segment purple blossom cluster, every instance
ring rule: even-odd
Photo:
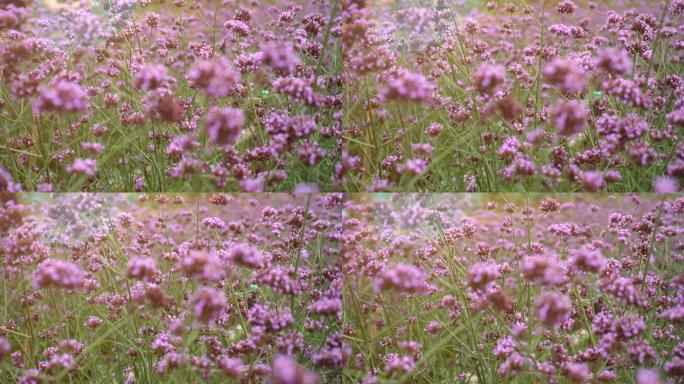
[[[592,383],[677,383],[683,378],[682,351],[684,347],[682,265],[684,245],[684,200],[681,196],[568,194],[560,195],[498,194],[420,194],[362,195],[346,203],[343,265],[345,284],[342,328],[352,349],[345,373],[353,382],[373,383],[406,382],[518,382],[532,377],[543,382]]]

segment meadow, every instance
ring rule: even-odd
[[[341,368],[350,351],[340,331],[342,279],[336,264],[339,253],[336,224],[340,219],[342,199],[337,195],[245,195],[235,196],[200,194],[40,194],[2,195],[0,223],[0,383],[258,383],[289,384],[340,383]]]
[[[264,1],[260,2],[115,0],[46,2],[21,0],[0,3],[0,168],[3,190],[60,192],[209,191],[225,190],[246,192],[339,189],[335,168],[341,161],[339,130],[341,122],[339,39],[341,6],[335,1]]]
[[[343,245],[344,307],[342,330],[352,348],[352,354],[343,373],[345,382],[370,384],[391,383],[681,383],[684,372],[684,286],[682,262],[684,246],[684,199],[676,196],[583,194],[364,194],[347,204],[349,232]]]
[[[684,4],[680,1],[621,0],[611,1],[449,1],[389,0],[362,7],[362,1],[349,1],[343,22],[344,98],[343,104],[345,136],[358,170],[345,185],[347,191],[528,192],[608,191],[612,192],[677,191],[684,172],[684,149],[682,145],[681,20]]]
[[[0,384],[107,383],[434,384],[684,384],[684,45],[684,0],[0,0]]]
[[[166,194],[34,194],[2,195],[0,214],[0,383],[180,383],[211,382],[292,384],[353,383],[374,384],[405,383],[680,383],[684,377],[684,196],[648,194]]]

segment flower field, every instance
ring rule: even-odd
[[[345,15],[343,34],[345,74],[343,111],[350,153],[357,159],[359,176],[347,184],[347,190],[374,191],[467,191],[471,192],[590,191],[676,191],[683,175],[681,72],[682,53],[681,17],[684,7],[682,1],[451,1],[396,0],[379,2],[360,8],[355,0]]]
[[[0,0],[0,384],[160,383],[311,384],[684,384],[684,9],[682,0]]]
[[[342,266],[345,278],[343,328],[353,352],[344,374],[348,383],[628,383],[647,384],[681,382],[684,364],[684,318],[682,270],[684,200],[632,195],[613,196],[584,194],[562,195],[475,195],[403,194],[381,199],[364,197],[348,207],[351,216]]]
[[[684,373],[684,290],[682,261],[684,246],[684,198],[658,195],[548,194],[315,194],[311,195],[137,194],[26,194],[3,197],[1,251],[3,273],[0,291],[0,382],[38,383],[69,382],[212,382],[305,384],[314,383],[485,383],[508,382],[590,383],[678,383]]]
[[[0,383],[107,382],[125,383],[250,382],[295,383],[338,382],[349,349],[340,330],[342,277],[336,263],[339,247],[335,228],[341,213],[341,198],[337,195],[290,197],[283,195],[239,196],[211,195],[125,195],[61,194],[50,197],[33,194],[18,199],[7,196],[0,212],[2,277],[0,285]]]
[[[339,162],[341,113],[340,80],[342,65],[338,58],[341,5],[326,1],[265,1],[261,2],[205,1],[151,1],[107,0],[72,2],[13,1],[0,3],[0,138],[2,178],[14,190],[66,192],[199,191],[225,190],[246,192],[336,189],[335,164]]]

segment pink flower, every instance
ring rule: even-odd
[[[193,294],[191,298],[191,306],[195,317],[203,323],[212,324],[225,312],[227,304],[226,298],[223,292],[213,288],[204,286],[197,289]]]
[[[563,373],[571,382],[584,384],[589,382],[591,376],[591,372],[588,365],[585,363],[568,363],[563,365],[561,369]]]
[[[280,44],[273,42],[266,45],[262,48],[263,57],[262,55],[262,60],[264,64],[268,65],[276,71],[288,74],[293,73],[299,63],[299,59],[293,48],[292,44]]]
[[[571,59],[565,59],[559,58],[544,66],[542,73],[545,80],[559,88],[562,92],[572,94],[578,93],[584,90],[585,75],[580,66],[577,62]]]
[[[224,275],[223,265],[221,261],[217,256],[215,252],[200,251],[192,250],[184,257],[182,259],[179,266],[180,270],[191,277],[206,281],[219,281]]]
[[[637,370],[636,379],[636,384],[660,384],[660,379],[659,375],[656,371],[649,369],[642,369]]]
[[[33,275],[33,285],[35,289],[40,289],[51,286],[67,289],[76,289],[82,287],[84,282],[84,274],[80,267],[74,263],[62,260],[54,259],[47,259],[39,264]]]
[[[606,48],[599,51],[596,66],[601,69],[609,73],[617,75],[628,73],[632,70],[632,61],[630,58],[628,53],[624,49]]]
[[[11,345],[8,340],[4,337],[0,335],[0,362],[2,362],[7,354],[8,356],[11,351]]]
[[[208,228],[216,230],[220,230],[225,228],[226,226],[224,221],[217,217],[209,217],[202,220],[202,225]]]
[[[149,64],[139,69],[134,75],[134,83],[136,88],[146,90],[153,90],[159,88],[167,81],[168,75],[167,69],[164,65],[158,64]]]
[[[77,83],[64,80],[59,80],[51,88],[42,88],[38,97],[33,104],[33,109],[35,113],[39,114],[45,111],[76,112],[85,110],[88,102],[88,96],[81,86]]]
[[[195,64],[194,68],[188,73],[187,78],[191,87],[203,90],[208,95],[215,98],[225,97],[230,95],[240,80],[240,74],[229,69],[229,64],[224,60],[216,59],[201,61]]]
[[[563,294],[555,293],[545,293],[537,297],[534,303],[537,315],[543,325],[548,328],[556,328],[571,318],[572,304],[569,298]]]
[[[552,120],[557,130],[559,135],[570,136],[580,133],[587,127],[587,118],[588,110],[580,103],[574,100],[566,102],[561,102],[556,105],[552,113]]]
[[[95,177],[98,173],[96,160],[88,159],[76,158],[73,163],[66,168],[66,172],[74,174],[81,174],[86,175],[90,177]]]
[[[389,290],[393,289],[403,293],[416,294],[423,294],[429,292],[429,287],[426,282],[427,276],[422,270],[410,264],[400,263],[391,268],[386,269],[382,272],[380,277],[375,281],[374,288],[377,292]]]
[[[207,118],[206,127],[209,139],[213,143],[217,145],[235,145],[245,123],[245,116],[242,110],[233,108],[222,108],[214,107],[209,113]]]
[[[604,179],[603,174],[599,171],[585,171],[580,174],[580,180],[582,185],[587,191],[592,192],[597,192],[606,187],[606,183]]]
[[[231,378],[238,378],[246,372],[248,368],[240,359],[236,358],[232,358],[225,356],[219,359],[218,364],[223,373],[227,376]]]
[[[138,279],[146,280],[152,278],[160,272],[157,269],[155,259],[150,257],[146,258],[139,258],[131,258],[127,264],[127,276]]]
[[[505,67],[498,65],[482,64],[477,70],[473,78],[473,83],[476,89],[482,93],[488,94],[492,94],[499,85],[505,81]]]
[[[319,384],[319,379],[318,375],[305,369],[305,368],[298,365],[290,356],[282,355],[278,355],[273,359],[272,376],[273,384]]]
[[[90,316],[87,320],[84,325],[89,328],[97,328],[103,324],[103,320],[100,318],[96,316]]]
[[[679,184],[677,179],[670,177],[665,176],[663,177],[657,177],[654,182],[653,187],[655,192],[660,195],[667,194],[673,194],[678,192],[679,188]]]
[[[607,260],[602,255],[600,250],[592,249],[582,248],[580,249],[574,249],[569,251],[569,263],[579,270],[589,272],[600,272],[603,268]]]
[[[241,243],[233,246],[228,250],[227,254],[227,258],[234,263],[243,266],[251,268],[259,268],[264,261],[264,257],[260,253],[258,250],[245,243]]]
[[[379,91],[379,97],[382,102],[394,100],[401,101],[408,101],[423,102],[429,99],[434,91],[435,86],[426,79],[422,74],[410,72],[403,69],[396,74],[389,75],[387,79],[387,86]]]
[[[500,277],[499,269],[497,265],[492,263],[476,263],[471,266],[468,271],[467,280],[467,284],[471,287],[475,289],[482,289],[486,287],[489,283],[494,281]]]

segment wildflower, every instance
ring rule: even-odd
[[[630,59],[629,55],[625,50],[612,48],[606,48],[599,51],[598,58],[596,62],[597,67],[609,73],[616,75],[620,75],[628,73],[632,70],[632,62]]]
[[[247,318],[250,325],[255,326],[263,327],[265,331],[276,333],[290,326],[294,323],[294,319],[289,308],[275,308],[274,310],[270,310],[267,306],[260,304],[256,304],[249,310]]]
[[[204,323],[213,324],[226,309],[227,303],[224,293],[213,288],[204,286],[197,289],[193,294],[191,298],[191,306],[194,314],[197,319]]]
[[[203,90],[208,95],[215,98],[219,98],[229,96],[233,91],[240,80],[240,74],[235,72],[231,71],[227,62],[223,60],[215,59],[210,60],[204,60],[196,63],[192,70],[186,75],[190,86],[194,88]]]
[[[130,259],[127,264],[127,276],[138,279],[145,280],[149,279],[153,277],[159,273],[156,266],[156,262],[154,258],[141,258],[139,257]]]
[[[391,353],[385,356],[385,370],[389,372],[411,372],[415,366],[416,362],[414,358],[410,356],[400,356],[394,353]]]
[[[392,74],[387,77],[387,86],[379,92],[379,97],[381,102],[396,100],[397,101],[402,101],[425,102],[431,97],[434,90],[434,85],[428,82],[424,76],[418,73],[410,72],[406,70],[401,70],[396,74]]]
[[[665,176],[656,178],[653,184],[653,188],[656,193],[661,195],[664,194],[670,194],[677,193],[679,189],[679,184],[676,178],[669,177]]]
[[[644,331],[646,327],[642,318],[636,314],[630,313],[615,320],[611,327],[611,331],[615,336],[619,338],[626,339],[632,338],[637,336]]]
[[[556,328],[571,318],[572,304],[570,300],[567,296],[557,293],[544,293],[537,297],[534,303],[537,315],[544,327],[551,328]]]
[[[273,90],[277,93],[289,96],[293,100],[303,103],[304,105],[316,107],[320,106],[323,101],[321,96],[314,91],[310,81],[300,78],[290,76],[288,77],[282,77],[273,81],[272,86]]]
[[[649,369],[642,369],[637,370],[636,379],[636,384],[660,384],[660,378],[657,372],[653,370]]]
[[[322,298],[308,305],[307,310],[312,313],[314,313],[325,316],[335,315],[340,319],[342,315],[342,303],[341,299],[337,298]]]
[[[580,180],[583,187],[588,191],[592,192],[596,192],[606,187],[606,183],[604,179],[603,174],[599,171],[587,171],[580,174]]]
[[[262,59],[265,64],[268,65],[276,71],[290,74],[294,72],[299,62],[298,56],[294,51],[292,44],[285,44],[269,43],[262,48]]]
[[[542,73],[546,81],[560,89],[563,93],[573,94],[583,92],[585,80],[585,75],[581,68],[574,60],[568,59],[563,59],[559,58],[546,65],[543,69]]]
[[[134,83],[136,88],[149,91],[154,90],[162,86],[167,81],[168,75],[167,69],[164,65],[158,64],[151,64],[143,67],[134,74]]]
[[[505,68],[502,66],[494,66],[487,64],[482,64],[475,73],[473,79],[473,83],[477,90],[486,94],[492,94],[499,85],[504,82],[505,77]]]
[[[599,250],[595,250],[584,248],[579,249],[574,249],[569,251],[569,263],[579,270],[587,272],[600,272],[605,265],[606,261],[605,259]]]
[[[4,337],[0,335],[0,362],[2,362],[7,355],[11,352],[11,345],[8,340]]]
[[[220,230],[225,228],[226,226],[224,221],[217,217],[209,217],[202,220],[202,225],[208,228],[216,230]]]
[[[18,24],[19,20],[15,14],[6,10],[4,10],[0,9],[0,29],[2,29],[12,27]]]
[[[100,318],[96,316],[90,316],[86,321],[84,325],[89,328],[94,329],[99,327],[103,324],[103,320]]]
[[[644,109],[649,109],[652,105],[649,97],[643,93],[639,86],[632,80],[621,78],[610,80],[606,80],[601,84],[601,88],[609,95],[617,97],[622,103],[635,107],[638,107]]]
[[[671,376],[684,376],[684,358],[677,356],[670,360],[665,363],[664,369],[667,374]]]
[[[427,277],[423,271],[416,267],[409,264],[399,263],[392,268],[386,269],[381,273],[380,277],[375,280],[374,287],[376,292],[391,290],[396,290],[400,292],[411,294],[423,294],[428,292],[429,288],[426,281]]]
[[[171,371],[180,367],[184,360],[182,355],[176,352],[169,352],[162,357],[155,365],[155,369],[159,375],[163,375]]]
[[[279,355],[273,358],[272,371],[272,379],[274,384],[319,384],[319,379],[318,375],[305,369],[305,368],[297,364],[290,356],[283,355]]]
[[[556,8],[559,13],[571,14],[575,11],[577,7],[576,6],[571,0],[562,0],[557,6]]]
[[[438,136],[444,129],[442,125],[438,123],[431,123],[426,129],[426,133],[431,136],[434,137]]]
[[[407,163],[397,165],[396,171],[401,174],[407,174],[411,175],[416,176],[423,174],[427,171],[427,160],[423,159],[410,159],[405,162]]]
[[[547,285],[557,285],[561,283],[565,274],[564,268],[559,263],[555,257],[546,255],[534,256],[528,257],[523,261],[522,270],[524,276],[531,281]]]
[[[231,108],[218,108],[214,107],[208,114],[206,125],[207,134],[211,142],[217,145],[235,145],[245,123],[245,117],[242,110]]]
[[[240,359],[224,356],[219,359],[218,364],[222,372],[227,376],[235,379],[240,377],[246,372],[248,368]]]
[[[490,263],[476,263],[469,268],[467,278],[467,284],[473,288],[478,289],[482,289],[486,287],[489,283],[494,281],[500,277],[500,273],[497,265]]]
[[[74,82],[63,80],[59,80],[49,88],[42,88],[38,97],[33,104],[33,111],[38,114],[48,111],[71,112],[77,112],[85,110],[88,102],[88,98],[86,93],[80,85]]]
[[[264,257],[255,249],[249,245],[244,243],[240,243],[233,246],[228,250],[227,255],[228,260],[239,265],[251,268],[259,268],[264,261]]]
[[[341,333],[337,332],[327,337],[323,346],[316,355],[312,356],[312,360],[315,365],[320,367],[335,368],[342,368],[351,354],[351,349],[348,344],[344,340],[344,338]]]
[[[588,383],[591,376],[591,372],[588,365],[585,363],[568,363],[562,366],[562,371],[565,376],[571,381],[577,383]]]
[[[672,323],[684,322],[684,305],[680,305],[665,310],[660,313],[659,317],[667,320]]]
[[[33,286],[36,290],[51,286],[66,289],[77,289],[82,287],[84,283],[84,274],[80,267],[74,263],[66,261],[54,259],[47,259],[38,265],[33,275]]]
[[[193,250],[182,258],[179,264],[179,269],[189,276],[195,278],[205,281],[217,281],[223,278],[224,274],[223,266],[221,261],[214,252],[199,251]]]
[[[97,162],[92,159],[86,159],[76,158],[73,163],[66,168],[66,171],[73,174],[82,174],[91,177],[96,177],[98,172],[97,167]]]
[[[21,187],[20,184],[14,183],[11,175],[4,167],[0,166],[0,192],[8,192],[13,193],[21,191]]]
[[[290,277],[289,271],[280,266],[273,266],[260,271],[257,275],[257,282],[269,287],[276,292],[296,296],[301,293],[301,288],[298,282]]]
[[[552,119],[559,135],[570,136],[580,133],[587,127],[587,110],[580,102],[574,101],[562,102],[555,106]]]

